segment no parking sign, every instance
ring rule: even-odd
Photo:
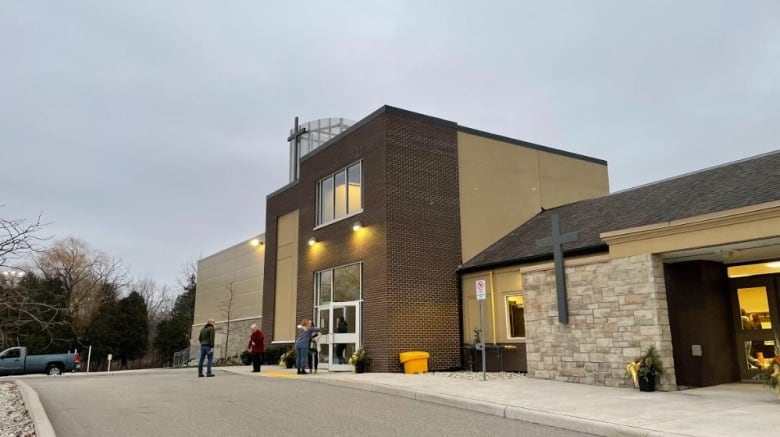
[[[486,298],[486,281],[484,280],[476,280],[476,296],[477,300],[485,300]]]

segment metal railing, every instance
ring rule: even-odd
[[[190,359],[190,348],[188,347],[180,351],[174,353],[173,362],[173,367],[181,367],[185,366],[189,363]]]

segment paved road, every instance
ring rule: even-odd
[[[216,378],[197,378],[192,369],[177,370],[142,373],[115,373],[111,375],[87,375],[31,378],[24,380],[37,391],[58,437],[122,436],[126,437],[191,436],[306,435],[350,437],[354,436],[471,436],[480,435],[503,436],[581,436],[586,435],[383,394],[303,381],[296,378],[259,377],[218,372]]]

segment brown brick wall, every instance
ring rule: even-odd
[[[429,121],[391,115],[388,124],[387,171],[388,275],[387,298],[390,308],[389,331],[381,334],[390,339],[385,355],[380,357],[377,363],[382,370],[398,369],[398,353],[410,350],[422,350],[431,353],[429,368],[433,370],[460,367],[459,297],[456,270],[460,261],[460,235],[458,196],[457,135],[455,127]]]
[[[356,262],[363,261],[363,279],[364,307],[381,304],[372,297],[384,291],[386,274],[385,215],[385,175],[384,171],[385,125],[384,117],[378,117],[367,123],[339,141],[307,157],[301,164],[301,208],[300,223],[301,243],[299,255],[300,261],[298,283],[297,319],[312,317],[314,302],[314,272]],[[321,179],[362,159],[363,185],[363,212],[354,216],[315,230],[316,196],[316,183]],[[363,340],[370,349],[373,345],[365,330],[387,326],[382,318],[366,317],[362,317],[363,329]],[[365,227],[359,234],[352,231],[352,224],[359,219]],[[314,235],[319,243],[314,247],[308,246],[307,240]]]
[[[400,371],[398,353],[411,350],[424,350],[431,353],[430,370],[460,367],[460,345],[458,290],[456,270],[460,260],[457,151],[456,125],[394,111],[388,111],[371,118],[335,143],[314,152],[301,162],[301,178],[298,184],[269,196],[266,223],[266,257],[264,291],[263,304],[263,328],[268,339],[272,338],[274,298],[277,217],[295,209],[300,209],[299,230],[300,234],[297,309],[297,319],[313,317],[314,272],[359,261],[363,262],[363,289],[362,342],[373,358],[370,371]],[[363,213],[315,230],[316,182],[338,170],[361,159],[363,163]],[[355,220],[360,220],[366,228],[355,234],[350,227]],[[312,248],[307,241],[313,235],[320,242]]]

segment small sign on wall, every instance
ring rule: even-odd
[[[691,347],[692,355],[696,357],[701,357],[702,355],[702,349],[701,345],[692,345]]]

